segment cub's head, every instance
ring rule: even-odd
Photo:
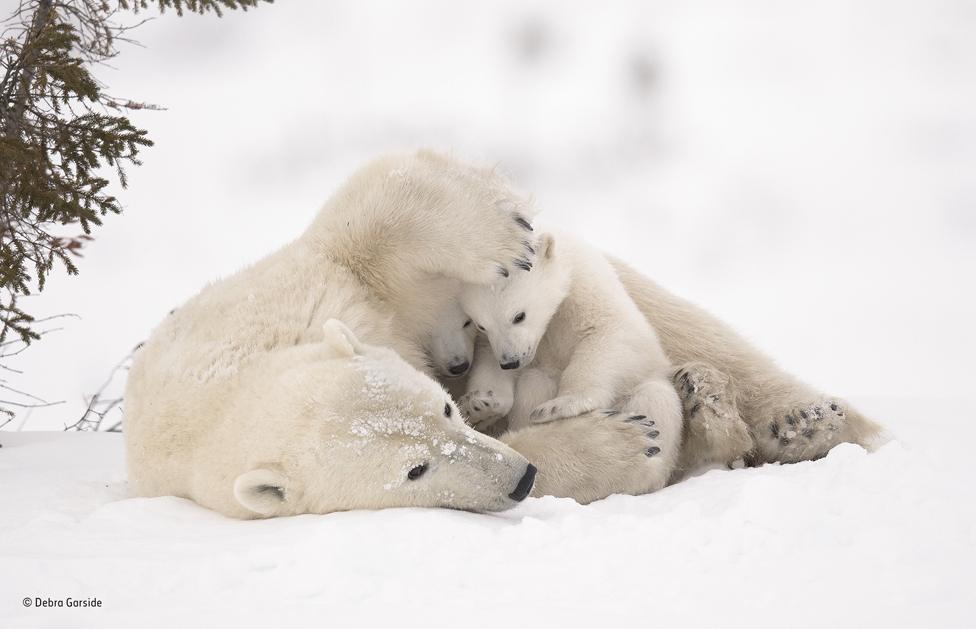
[[[532,362],[536,351],[552,317],[569,291],[570,271],[559,259],[552,234],[544,234],[539,239],[537,261],[531,271],[514,273],[511,277],[501,282],[489,285],[468,285],[462,290],[461,305],[480,331],[487,336],[495,356],[503,369],[516,369]]]
[[[449,378],[459,378],[468,372],[473,361],[476,329],[472,321],[462,309],[458,301],[454,301],[439,314],[435,329],[425,344],[428,356],[438,376]]]
[[[276,374],[273,381],[252,383],[269,391],[249,401],[258,407],[240,411],[253,417],[256,411],[259,438],[247,443],[239,472],[231,477],[233,498],[246,515],[257,517],[393,507],[444,507],[477,511],[498,511],[511,508],[531,491],[536,469],[513,449],[466,426],[456,406],[439,384],[406,363],[391,349],[364,344],[342,323],[333,319],[325,325],[323,342],[308,348],[298,347],[269,372]]]

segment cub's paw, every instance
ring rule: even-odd
[[[597,405],[589,398],[574,396],[560,396],[538,406],[530,413],[530,418],[533,423],[543,423],[580,415],[596,410]]]
[[[468,419],[468,423],[477,429],[482,431],[495,423],[511,411],[512,400],[507,400],[495,395],[494,391],[490,390],[486,391],[474,390],[463,395],[459,401],[459,406]]]

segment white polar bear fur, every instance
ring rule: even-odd
[[[689,417],[683,456],[686,470],[707,462],[728,462],[744,456],[750,464],[777,462],[790,463],[822,457],[835,445],[846,441],[872,449],[886,438],[882,428],[842,400],[820,392],[778,367],[775,362],[714,316],[697,306],[670,293],[619,259],[607,256],[631,298],[655,329],[668,356],[674,364],[704,364],[716,370],[727,382],[714,390],[725,389],[732,398],[723,402],[744,423],[752,442],[740,440],[739,428],[725,418],[716,425],[695,425],[695,416]],[[721,461],[715,456],[715,451],[723,453]]]
[[[462,407],[473,418],[491,420],[507,415],[509,430],[516,431],[535,423],[558,420],[610,408],[647,427],[647,472],[637,494],[659,489],[667,483],[676,464],[681,443],[682,406],[671,380],[671,366],[652,326],[630,298],[612,267],[600,251],[562,233],[557,238],[545,233],[537,244],[539,254],[532,270],[489,285],[466,285],[461,294],[461,305],[488,340],[492,353],[480,344]],[[549,479],[544,466],[537,480],[538,492],[573,494],[575,489]],[[485,417],[474,407],[479,403],[489,406],[490,416]],[[518,371],[501,367],[519,362]]]
[[[250,517],[398,506],[443,506],[475,510],[501,510],[514,505],[509,495],[527,473],[528,461],[512,449],[467,427],[443,388],[425,374],[423,312],[440,313],[454,298],[449,282],[485,283],[527,261],[525,205],[494,172],[463,165],[441,155],[422,153],[378,159],[355,174],[331,199],[303,236],[252,266],[207,287],[164,320],[136,356],[127,384],[125,433],[130,481],[139,495],[182,495],[230,516]],[[447,278],[444,290],[431,297],[432,278]],[[412,481],[406,473],[423,464],[427,472]]]
[[[677,383],[685,406],[685,427],[678,470],[679,475],[712,463],[730,464],[741,459],[753,465],[769,462],[795,462],[823,457],[837,443],[850,442],[872,449],[886,438],[882,428],[840,399],[820,392],[780,369],[775,363],[711,314],[670,293],[617,258],[606,256],[629,296],[656,331],[668,358],[679,366],[676,376],[692,375],[687,381]],[[574,419],[574,427],[537,426],[500,437],[546,470],[537,483],[535,493],[545,493],[545,476],[558,477],[562,488],[571,488],[572,495],[581,502],[605,496],[610,486],[621,492],[623,483],[614,483],[613,474],[633,475],[640,467],[637,463],[618,470],[600,469],[597,461],[613,461],[613,445],[596,446],[601,437],[586,433],[595,429]],[[497,360],[480,338],[470,379],[483,378],[485,360],[489,365],[487,382],[468,384],[468,390],[491,391],[492,396],[478,396],[483,406],[473,414],[475,424],[482,428],[490,425],[500,411],[512,408],[514,391],[495,379]],[[538,389],[526,399],[543,399],[557,395],[553,380],[530,369],[520,377],[524,387]],[[608,420],[597,427],[603,438],[619,427]],[[526,417],[525,405],[511,414]],[[462,404],[469,413],[470,399],[463,399]],[[625,450],[634,458],[634,448],[627,444]],[[552,433],[543,439],[541,432]]]

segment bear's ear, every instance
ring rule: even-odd
[[[552,234],[546,233],[540,236],[538,243],[538,249],[543,259],[551,259],[555,253],[555,240]]]
[[[268,469],[260,468],[241,474],[234,482],[234,495],[239,504],[248,510],[262,516],[272,516],[281,513],[289,498],[288,478],[279,473]]]
[[[362,345],[353,332],[343,323],[336,319],[330,319],[323,325],[324,339],[327,348],[332,356],[338,358],[350,358],[358,353],[362,353]]]

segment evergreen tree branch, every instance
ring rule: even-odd
[[[125,114],[130,110],[160,109],[153,105],[108,95],[91,70],[117,56],[119,43],[136,43],[127,34],[151,18],[132,18],[150,10],[222,15],[224,10],[248,10],[263,0],[19,0],[13,12],[3,20],[0,41],[0,347],[14,339],[25,347],[40,338],[35,319],[17,304],[20,297],[43,291],[48,275],[59,265],[69,276],[78,272],[75,260],[104,216],[121,213],[122,205],[110,189],[112,183],[102,175],[106,166],[114,170],[119,188],[127,185],[125,167],[139,165],[139,151],[152,145],[146,130],[136,127]],[[30,403],[11,400],[5,405],[24,407]],[[10,414],[1,400],[0,414]]]

